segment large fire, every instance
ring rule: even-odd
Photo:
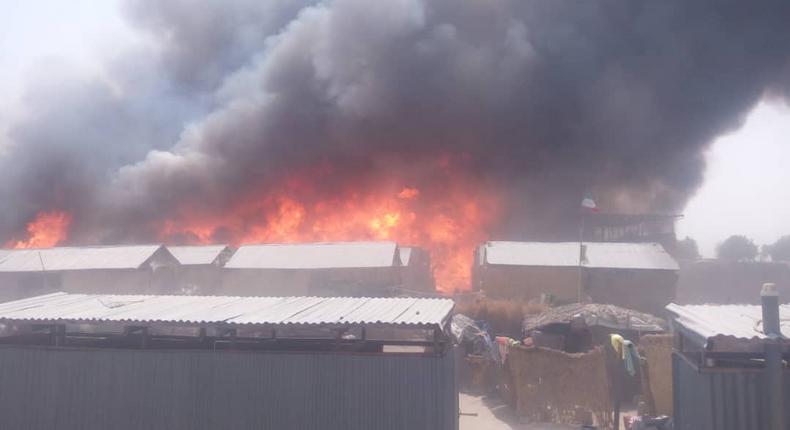
[[[27,236],[27,240],[13,240],[7,243],[5,247],[22,248],[43,248],[56,246],[67,239],[72,218],[69,213],[56,211],[50,212],[39,212],[33,221],[28,223],[26,228]]]
[[[379,186],[352,187],[346,190],[316,192],[315,177],[306,180],[297,175],[276,187],[237,198],[234,202],[217,207],[209,205],[186,206],[151,226],[161,242],[194,244],[229,243],[236,245],[258,243],[285,243],[323,241],[390,240],[403,245],[419,246],[429,251],[438,290],[447,293],[469,289],[474,247],[488,238],[488,228],[497,217],[496,210],[500,205],[497,196],[456,175],[443,173],[441,181],[422,181],[428,184],[423,189],[395,181]],[[28,224],[26,239],[9,241],[5,247],[24,248],[39,248],[55,246],[67,239],[72,220],[70,213],[55,211],[42,211]]]
[[[265,243],[285,243],[319,241],[390,240],[403,245],[413,245],[422,247],[430,252],[438,290],[446,293],[470,289],[470,275],[474,248],[488,238],[487,231],[497,206],[495,197],[458,182],[453,182],[451,186],[441,188],[441,192],[425,193],[418,188],[406,186],[389,186],[379,192],[360,193],[352,192],[339,193],[334,198],[315,201],[311,198],[300,198],[299,191],[287,188],[276,194],[267,193],[260,197],[251,197],[220,215],[201,216],[193,210],[184,210],[179,218],[166,221],[159,226],[160,240],[166,242],[179,241],[198,244],[228,241],[234,244]]]

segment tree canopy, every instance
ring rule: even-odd
[[[686,237],[685,239],[677,241],[676,246],[676,255],[678,259],[683,260],[696,260],[700,257],[697,243],[694,239],[690,237]]]
[[[775,242],[771,245],[769,245],[767,250],[773,261],[790,261],[790,235],[785,235],[780,238]]]
[[[757,255],[758,251],[758,248],[754,241],[742,235],[732,235],[717,246],[716,252],[719,259],[729,261],[753,261]]]

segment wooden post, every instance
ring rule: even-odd
[[[578,273],[579,271],[578,280],[578,286],[577,301],[582,304],[583,290],[583,265],[585,257],[585,251],[583,242],[584,238],[584,234],[585,216],[582,212],[579,233],[579,256]]]
[[[606,355],[606,365],[607,371],[611,385],[610,390],[610,394],[612,402],[613,414],[613,430],[619,430],[620,422],[620,406],[621,388],[622,384],[621,377],[622,371],[620,362],[623,361],[609,341],[604,347]]]

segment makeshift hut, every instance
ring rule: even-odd
[[[165,429],[171,430],[284,429],[367,430],[374,429],[458,430],[458,395],[455,383],[452,344],[444,333],[454,304],[448,299],[390,298],[249,297],[198,296],[96,295],[54,293],[0,305],[0,323],[10,328],[0,340],[0,412],[4,429],[114,430]]]
[[[585,301],[612,304],[654,314],[662,313],[664,307],[673,300],[678,274],[678,263],[658,243],[631,243],[575,242],[495,242],[486,243],[477,249],[473,274],[473,285],[475,289],[484,291],[487,297],[515,300],[536,300],[541,298],[560,303]]]
[[[572,353],[588,351],[596,345],[603,345],[609,341],[609,336],[613,333],[621,334],[624,338],[636,341],[644,334],[654,334],[666,331],[665,321],[652,315],[608,304],[571,304],[548,309],[542,313],[526,317],[523,326],[525,336],[535,333],[540,331],[541,336],[535,336],[536,342],[545,341],[546,344],[536,346],[546,346]]]
[[[401,286],[401,261],[397,244],[393,242],[338,242],[328,243],[246,245],[240,247],[224,267],[222,293],[230,295],[287,295],[336,296],[388,296]]]
[[[175,273],[179,263],[166,248],[160,245],[132,245],[126,246],[65,247],[42,249],[24,249],[7,251],[0,261],[0,295],[7,299],[35,296],[44,292],[59,291],[94,293],[127,293],[134,292],[157,293],[177,293]]]
[[[179,261],[180,265],[178,272],[178,287],[180,292],[184,294],[214,294],[219,291],[222,280],[222,269],[233,253],[232,249],[226,245],[199,245],[197,246],[168,246],[167,248],[174,257]]]

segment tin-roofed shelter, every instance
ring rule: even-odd
[[[776,412],[784,421],[784,429],[790,424],[790,371],[784,363],[790,360],[790,305],[779,305],[773,323],[766,323],[766,315],[763,310],[771,307],[755,305],[684,305],[670,304],[667,308],[672,317],[671,325],[674,336],[674,349],[672,357],[675,428],[682,430],[720,430],[769,429]],[[769,335],[771,324],[781,331],[778,337]],[[771,358],[772,347],[776,358]]]
[[[227,245],[195,245],[191,246],[167,246],[168,251],[179,261],[180,265],[178,272],[178,284],[179,292],[186,294],[215,294],[220,290],[222,279],[222,269],[233,254],[233,250]]]
[[[82,430],[129,429],[207,430],[212,429],[373,429],[456,430],[458,426],[458,404],[452,348],[445,330],[454,305],[449,299],[381,298],[254,297],[54,294],[0,304],[0,321],[7,329],[0,341],[0,413],[7,428]]]
[[[58,248],[9,250],[4,257],[0,256],[0,294],[6,299],[34,296],[46,292],[59,290],[85,293],[174,292],[175,280],[175,269],[179,262],[161,245],[130,245],[125,246],[59,247]]]
[[[222,294],[237,295],[306,295],[329,296],[335,295],[350,296],[389,296],[393,289],[401,285],[401,261],[397,244],[393,242],[336,242],[325,243],[246,245],[239,247],[225,266]]]
[[[488,296],[509,299],[535,299],[550,294],[556,301],[568,303],[583,300],[599,303],[607,303],[658,315],[674,297],[678,268],[676,261],[658,243],[629,243],[585,242],[580,249],[579,242],[514,242],[495,241],[486,243],[477,249],[473,277],[474,288],[485,292]]]

